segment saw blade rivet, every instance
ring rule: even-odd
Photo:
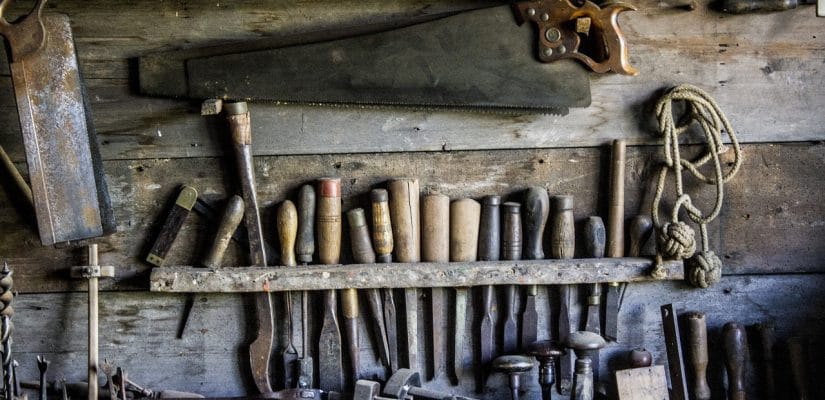
[[[532,8],[528,8],[530,9],[527,9],[527,15],[532,17],[533,16],[536,14],[536,10]]]
[[[549,14],[545,13],[543,13],[540,18],[544,22],[548,21],[550,17]]]
[[[561,32],[556,28],[550,28],[545,31],[545,37],[548,41],[553,42],[560,40],[561,36]]]
[[[557,47],[557,52],[558,50],[559,54],[563,54],[566,53],[566,47],[563,45],[561,45]]]
[[[546,57],[551,57],[553,54],[553,49],[551,48],[547,48],[543,50],[545,51],[543,52]]]

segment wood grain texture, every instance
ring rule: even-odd
[[[664,369],[660,364],[656,366],[641,368],[635,368],[617,371],[615,375],[617,384],[619,400],[665,400],[669,399],[667,379]]]
[[[198,392],[216,396],[239,396],[251,389],[243,348],[254,327],[247,326],[247,316],[253,312],[253,304],[244,296],[224,294],[197,295],[189,332],[182,340],[174,340],[185,294],[145,293],[102,293],[101,298],[101,357],[123,366],[135,381],[155,389],[174,389]],[[725,277],[718,286],[700,292],[680,282],[642,283],[629,285],[620,319],[619,344],[612,343],[600,353],[603,365],[600,377],[612,376],[611,371],[626,367],[627,351],[642,346],[652,352],[655,365],[664,365],[666,361],[660,325],[659,305],[673,302],[680,314],[691,310],[706,312],[710,345],[709,382],[715,398],[724,398],[724,374],[721,329],[727,321],[736,321],[744,325],[767,321],[775,324],[777,342],[781,343],[791,336],[818,337],[825,328],[825,299],[820,294],[825,281],[824,274]],[[20,373],[23,380],[36,380],[37,375],[34,357],[40,353],[52,360],[49,375],[75,381],[85,378],[85,350],[85,293],[70,294],[22,294],[15,299],[14,357],[21,362]],[[444,375],[429,383],[428,387],[489,399],[508,398],[506,377],[500,373],[489,376],[483,395],[475,394],[473,380],[468,374],[459,387],[451,386]],[[371,340],[362,340],[362,374],[367,377],[383,376],[382,368],[377,368]],[[548,339],[548,291],[541,286],[538,293],[539,339]],[[283,304],[276,305],[278,349],[283,345],[285,330]],[[538,398],[536,375],[525,375],[521,382],[527,390],[524,398]],[[476,322],[480,315],[475,302],[469,302],[468,320]],[[749,398],[759,399],[760,384],[749,385]],[[776,359],[777,370],[788,371],[786,356]],[[315,329],[321,315],[312,311],[310,328]],[[362,338],[370,337],[366,325],[361,323]],[[422,363],[428,362],[429,352],[421,352]],[[425,313],[419,313],[420,324],[424,323]],[[419,307],[424,307],[428,301],[422,297]]]
[[[622,14],[619,21],[628,39],[632,64],[642,70],[638,77],[607,75],[591,77],[593,104],[589,108],[572,110],[569,116],[472,114],[458,112],[316,107],[259,104],[251,107],[255,132],[268,132],[256,139],[256,154],[298,154],[590,146],[596,146],[615,138],[626,138],[629,144],[655,143],[652,105],[661,89],[685,82],[701,86],[717,99],[745,142],[822,140],[825,136],[824,96],[820,96],[822,62],[825,57],[825,35],[819,35],[820,24],[807,7],[781,13],[736,16],[719,14],[702,6],[691,12],[662,8],[657,0],[641,0],[634,2],[641,10]],[[48,12],[65,12],[71,17],[81,64],[85,76],[104,159],[207,157],[224,153],[214,140],[209,120],[199,115],[200,104],[184,101],[142,97],[135,93],[130,59],[159,50],[190,48],[326,29],[338,29],[371,23],[396,21],[444,10],[459,10],[482,2],[477,0],[451,2],[446,0],[302,2],[298,5],[277,0],[222,3],[198,0],[183,3],[119,2],[102,0],[91,2],[61,2],[50,4]],[[9,81],[0,81],[0,123],[10,128],[0,133],[0,142],[18,162],[23,158]]]
[[[277,203],[287,198],[295,199],[297,188],[322,176],[342,176],[344,210],[369,206],[369,190],[394,177],[415,175],[421,180],[422,191],[436,190],[453,198],[500,194],[507,200],[518,201],[525,186],[537,184],[547,188],[551,194],[567,193],[576,197],[574,216],[579,223],[590,215],[603,215],[606,171],[599,167],[606,163],[607,148],[595,149],[514,150],[491,152],[468,152],[268,157],[256,157],[257,181],[265,231],[265,239],[273,249],[278,248],[274,217]],[[740,274],[824,271],[825,248],[820,245],[825,237],[825,206],[818,195],[825,189],[825,177],[817,171],[825,159],[825,144],[744,145],[745,162],[739,175],[726,186],[725,204],[720,218],[709,226],[711,246],[723,259],[726,273]],[[108,161],[105,166],[120,232],[100,240],[101,263],[117,266],[118,277],[101,283],[103,290],[147,289],[149,264],[142,261],[180,184],[186,183],[195,187],[206,201],[219,201],[237,192],[225,172],[230,160],[200,159]],[[68,281],[68,267],[83,263],[83,252],[41,246],[23,207],[10,201],[5,190],[0,190],[0,222],[4,228],[4,240],[0,241],[0,251],[16,271],[17,289],[23,292],[79,290],[79,283]],[[651,147],[628,148],[626,218],[647,210],[651,192],[645,189],[653,162],[658,159]],[[167,259],[167,265],[198,265],[211,243],[216,228],[197,215],[189,217]],[[244,254],[236,244],[230,244],[223,265],[238,265]],[[696,205],[712,205],[714,191],[709,185],[693,198]],[[341,263],[351,263],[349,251],[343,251]],[[277,251],[270,251],[270,265],[278,262]],[[688,179],[688,191],[696,192],[696,182]],[[343,247],[350,248],[345,234]]]

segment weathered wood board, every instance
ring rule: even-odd
[[[704,3],[692,12],[664,8],[659,0],[634,1],[641,10],[623,14],[619,20],[629,42],[632,63],[642,71],[638,77],[610,75],[592,77],[593,106],[574,110],[568,116],[472,114],[453,112],[259,105],[253,106],[253,124],[268,135],[256,145],[256,154],[307,154],[330,153],[595,146],[620,136],[632,144],[655,143],[652,105],[661,89],[681,83],[694,83],[708,90],[719,102],[744,142],[807,141],[825,139],[825,100],[821,65],[825,57],[825,35],[818,35],[822,25],[810,7],[774,14],[732,16],[710,11]],[[396,21],[416,15],[466,8],[484,2],[476,0],[449,1],[445,0],[305,2],[298,4],[274,0],[224,3],[198,0],[182,2],[49,2],[48,12],[66,12],[72,19],[82,67],[84,71],[104,159],[207,157],[222,154],[218,144],[209,140],[207,121],[198,116],[199,104],[186,101],[146,98],[135,93],[134,58],[154,51],[205,46],[329,28],[336,29],[369,23]],[[18,162],[23,157],[9,81],[0,82],[0,124],[9,128],[0,134],[0,142]]]
[[[251,319],[253,303],[248,296],[221,294],[197,295],[189,327],[182,340],[176,340],[175,335],[185,295],[145,293],[104,293],[101,297],[101,358],[125,367],[131,378],[154,389],[175,389],[206,393],[212,396],[237,396],[253,391],[245,359],[245,345],[252,337],[246,323]],[[701,311],[707,314],[711,358],[709,376],[714,398],[724,398],[724,369],[721,358],[721,328],[728,320],[748,325],[758,322],[770,322],[776,325],[777,349],[776,369],[781,372],[788,369],[781,351],[783,341],[791,336],[821,337],[825,324],[825,297],[821,296],[825,274],[808,275],[756,276],[727,277],[717,286],[708,290],[694,290],[679,282],[633,284],[628,289],[620,318],[619,344],[612,344],[602,353],[602,377],[609,376],[608,371],[625,367],[626,352],[635,347],[645,347],[653,353],[655,365],[666,365],[664,343],[661,334],[659,304],[674,303],[677,312]],[[70,382],[85,378],[86,327],[85,294],[71,294],[24,294],[15,298],[14,358],[21,362],[20,374],[23,380],[36,380],[35,355],[42,354],[52,361],[49,371],[52,378],[66,377]],[[550,304],[555,304],[556,291],[540,287],[537,303],[540,317],[539,338],[557,337],[554,329],[547,324]],[[376,364],[371,334],[361,323],[363,377],[370,378],[384,374]],[[476,397],[470,369],[459,387],[450,386],[444,376],[427,384],[433,387],[457,391]],[[487,383],[486,399],[507,398],[507,383],[501,374],[492,374]],[[749,398],[760,399],[758,352],[752,344],[750,370],[753,375],[748,382]],[[421,290],[419,325],[429,324],[428,291]],[[422,336],[420,361],[425,376],[429,376],[429,339]],[[538,396],[534,371],[522,381],[529,390],[526,399]],[[478,315],[468,309],[468,335],[475,331]],[[274,295],[277,319],[281,320],[284,315],[280,296]],[[468,366],[473,362],[476,344],[469,344],[465,360]],[[286,333],[284,323],[279,323],[276,334],[282,344]],[[501,320],[503,307],[496,306],[495,322]],[[321,309],[313,309],[313,321],[319,321]],[[476,292],[472,292],[471,306],[477,304]],[[780,375],[777,382],[788,382],[785,375]],[[577,306],[573,315],[581,315]],[[361,312],[362,322],[368,314]],[[321,297],[313,297],[318,305]]]
[[[418,176],[423,189],[433,189],[453,197],[480,197],[490,194],[498,194],[519,201],[519,191],[529,185],[543,185],[552,194],[573,194],[576,200],[574,211],[578,221],[594,214],[605,215],[607,172],[599,169],[606,164],[607,150],[593,149],[516,150],[489,152],[401,153],[378,155],[349,155],[262,157],[256,158],[257,178],[267,240],[273,249],[278,247],[274,226],[274,211],[278,202],[293,195],[299,186],[324,176],[343,177],[344,209],[368,205],[368,190],[393,177]],[[727,274],[823,271],[825,226],[821,223],[825,210],[819,195],[825,185],[825,178],[818,170],[825,158],[825,144],[778,144],[774,145],[748,145],[744,147],[745,163],[740,174],[726,186],[725,206],[719,220],[709,225],[712,248],[723,258]],[[205,200],[222,200],[233,190],[228,169],[232,162],[216,158],[109,161],[105,166],[118,224],[118,233],[100,240],[101,263],[117,266],[117,279],[101,282],[106,289],[147,289],[149,265],[144,259],[181,184],[193,185]],[[17,290],[40,292],[78,289],[81,283],[68,281],[68,266],[85,263],[83,250],[73,252],[40,246],[31,224],[21,214],[27,209],[12,206],[7,196],[9,188],[0,191],[0,221],[5,229],[5,239],[0,242],[0,252],[14,267],[21,279]],[[167,265],[199,265],[218,223],[209,223],[193,212],[188,218],[168,257]],[[627,217],[647,211],[650,192],[645,190],[655,159],[655,147],[633,147],[628,150]],[[246,261],[239,246],[231,245],[223,265],[245,265]],[[709,207],[714,201],[714,189],[707,185],[694,200],[698,206]],[[345,237],[342,263],[349,263],[349,244]],[[277,254],[272,251],[271,266],[278,263]]]

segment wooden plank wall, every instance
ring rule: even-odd
[[[823,174],[825,124],[822,65],[825,61],[825,37],[811,7],[780,13],[729,17],[709,10],[704,2],[693,12],[665,8],[660,1],[638,0],[639,11],[622,15],[619,19],[630,43],[631,62],[641,70],[639,77],[592,76],[593,106],[571,110],[569,116],[472,114],[454,112],[260,105],[252,105],[257,173],[265,221],[273,221],[274,207],[302,184],[327,175],[344,177],[345,209],[366,202],[365,191],[392,177],[415,175],[426,185],[452,196],[513,195],[528,185],[541,184],[552,193],[575,195],[577,219],[604,211],[606,145],[612,138],[626,138],[630,142],[628,169],[628,216],[648,208],[651,171],[659,159],[652,106],[663,89],[684,82],[704,87],[718,100],[744,142],[745,165],[727,189],[723,214],[711,227],[712,246],[724,259],[727,276],[721,284],[704,292],[679,283],[634,285],[624,306],[620,344],[609,347],[606,366],[620,366],[621,351],[641,345],[655,352],[657,363],[664,363],[657,305],[674,301],[678,309],[708,312],[713,350],[711,373],[713,389],[720,398],[723,385],[717,333],[725,321],[776,323],[780,340],[792,335],[814,335],[823,330],[823,305],[818,294],[825,273]],[[136,380],[152,387],[198,391],[211,396],[239,396],[251,390],[245,359],[247,301],[235,295],[200,295],[190,331],[183,340],[174,340],[183,296],[146,293],[149,265],[141,261],[179,184],[195,185],[206,199],[217,203],[235,190],[224,154],[226,131],[218,120],[198,116],[199,105],[186,101],[142,97],[135,91],[134,58],[154,51],[194,47],[377,22],[391,22],[415,15],[472,7],[482,0],[304,1],[93,1],[49,1],[46,12],[66,12],[71,18],[118,221],[118,233],[100,240],[102,262],[118,266],[117,278],[103,282],[102,355],[124,366]],[[34,355],[43,354],[54,361],[51,376],[79,380],[84,376],[85,310],[83,284],[68,280],[68,266],[83,263],[83,250],[40,247],[31,217],[5,179],[0,196],[0,256],[13,266],[16,278],[15,357],[21,361],[21,376],[33,380],[37,377]],[[0,61],[0,142],[24,169],[22,148],[8,73]],[[198,264],[215,228],[199,217],[191,216],[171,255],[171,263]],[[499,375],[488,382],[487,398],[500,398],[504,380]],[[364,342],[365,372],[377,373],[368,340]],[[715,194],[693,182],[700,204],[709,204]],[[470,377],[456,390],[473,394]],[[227,263],[239,262],[240,251],[232,248]],[[30,5],[20,1],[11,12],[21,13]],[[542,290],[541,307],[548,309],[548,295]],[[749,389],[758,397],[758,380]],[[433,385],[449,388],[442,378]],[[541,336],[550,332],[545,320]]]

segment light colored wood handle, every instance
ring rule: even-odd
[[[457,262],[463,262],[476,261],[477,257],[478,240],[481,206],[477,201],[470,199],[460,199],[452,202],[450,206],[450,261]]]
[[[404,178],[390,181],[388,187],[393,236],[395,259],[400,262],[420,262],[420,226],[419,203],[419,183],[417,179],[411,178]]]
[[[426,262],[447,262],[450,258],[450,201],[448,196],[436,193],[431,193],[423,196],[421,204],[422,240],[422,259]]]
[[[318,195],[316,215],[316,223],[319,260],[321,264],[338,264],[340,259],[342,226],[341,215],[342,211],[340,178],[323,178],[319,180],[318,189]]]
[[[281,264],[288,267],[297,266],[294,248],[297,234],[298,222],[297,209],[291,200],[285,200],[277,210],[277,231],[280,245],[281,257]]]

